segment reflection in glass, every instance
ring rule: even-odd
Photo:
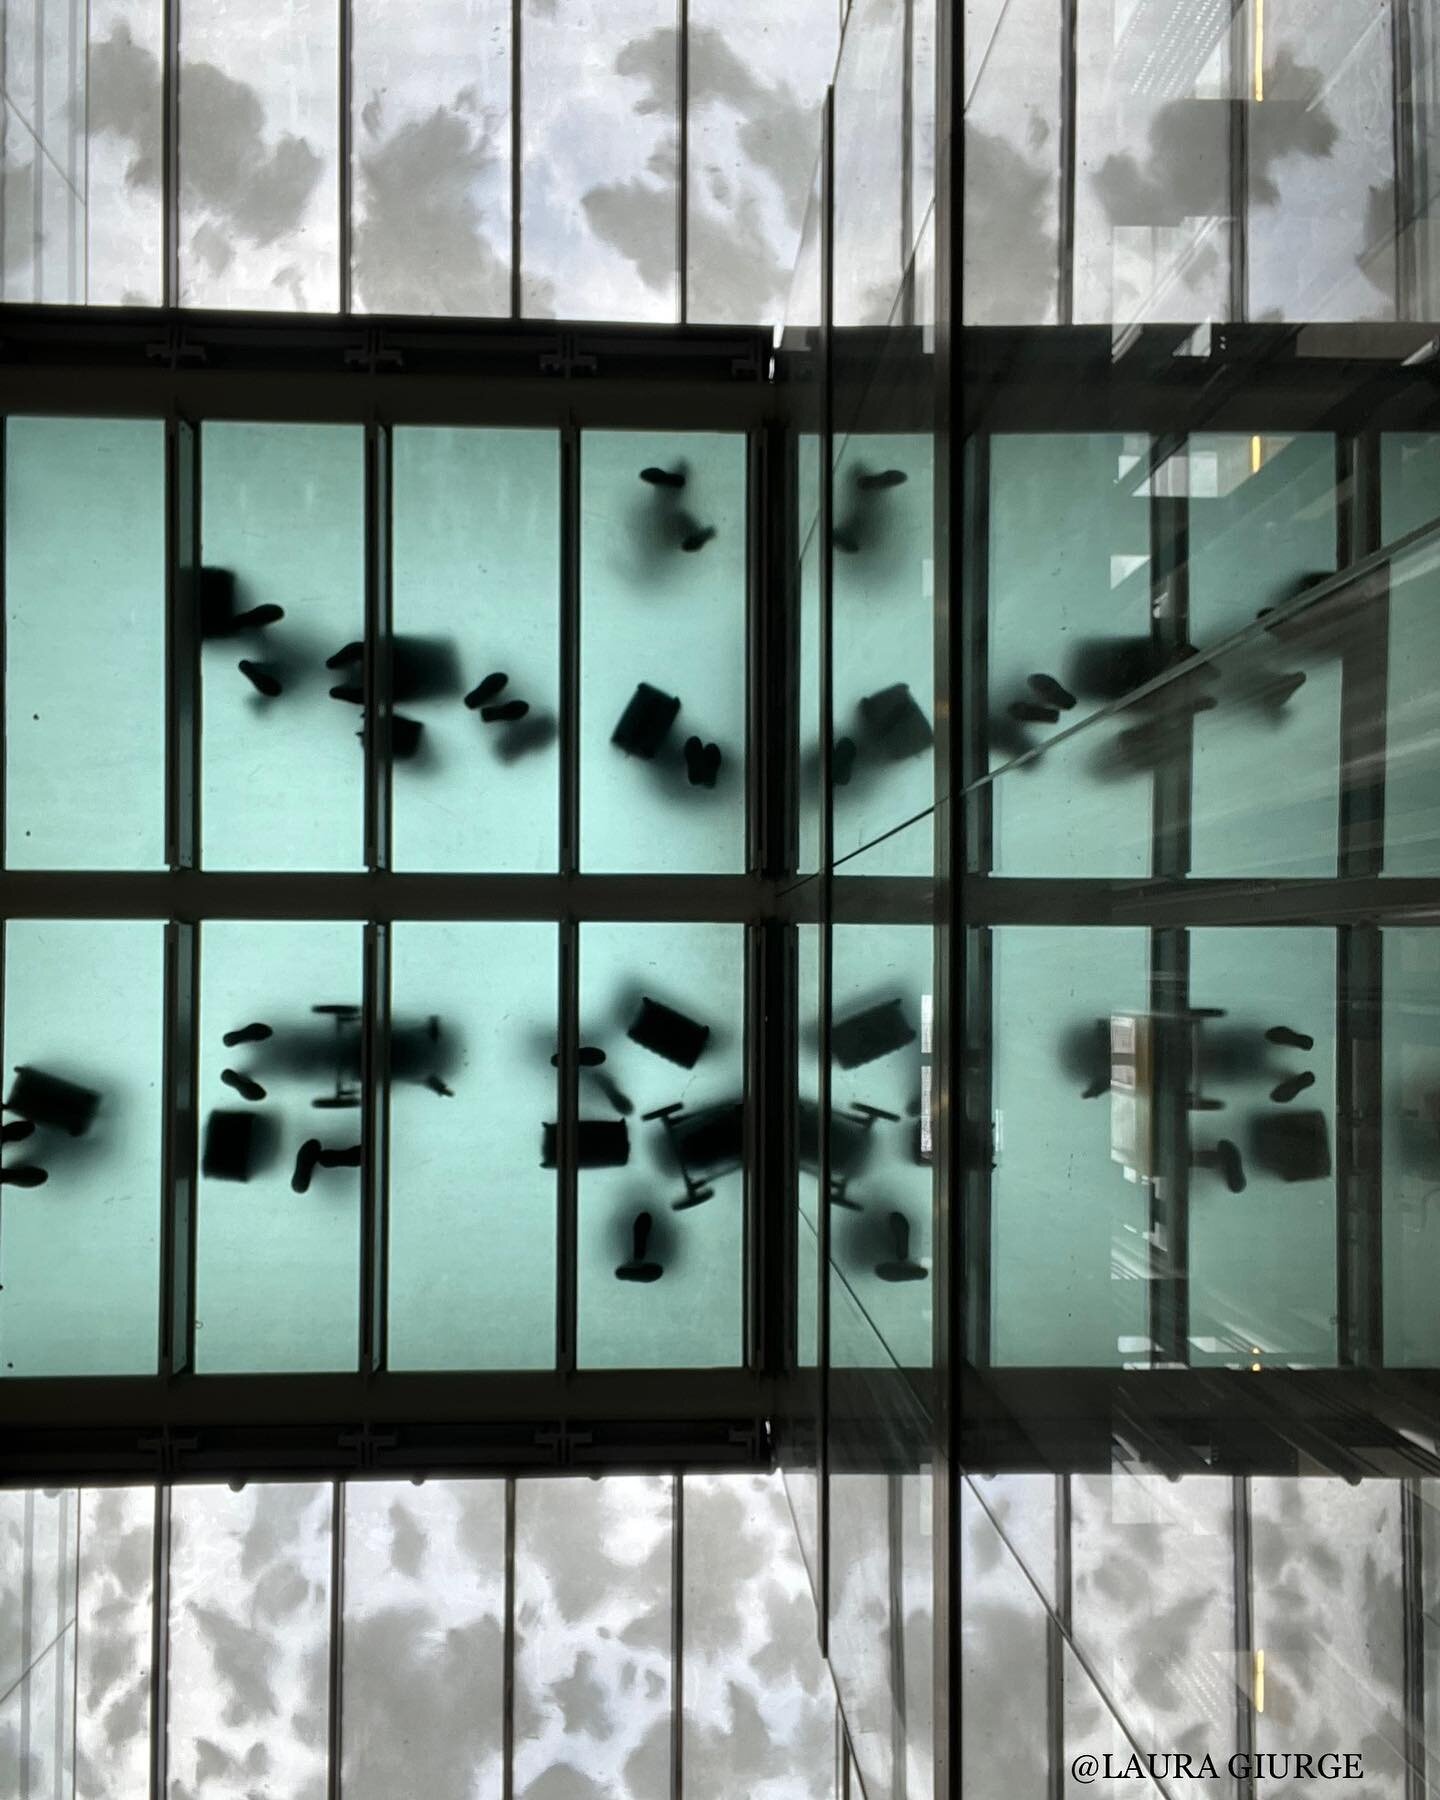
[[[71,1489],[0,1493],[0,1675],[0,1777],[7,1793],[28,1797],[68,1792],[74,1779],[76,1563],[77,1494]]]
[[[798,686],[799,778],[797,798],[798,822],[798,873],[809,874],[819,869],[821,823],[821,779],[820,758],[822,731],[820,687],[821,571],[823,540],[819,525],[820,440],[813,434],[799,434],[796,453],[797,543],[802,546],[798,574]]]
[[[361,927],[352,923],[215,920],[202,928],[199,1082],[201,1153],[198,1205],[196,1364],[200,1372],[338,1370],[356,1367],[359,1329]]]
[[[540,1368],[553,1366],[555,1344],[556,1175],[540,1165],[542,1122],[555,1118],[557,936],[551,924],[508,923],[401,923],[393,928],[392,972],[388,1363],[395,1368]]]
[[[746,679],[745,674],[746,565],[745,442],[740,435],[591,432],[585,435],[582,461],[581,862],[588,871],[739,871],[745,860]]]
[[[13,868],[154,868],[164,862],[165,448],[161,421],[14,418],[7,423],[5,445],[6,862]]]
[[[833,322],[838,328],[887,323],[911,246],[904,244],[903,197],[907,148],[902,127],[906,71],[905,5],[902,0],[852,0],[835,77],[835,114],[833,252],[834,271]]]
[[[245,1800],[268,1785],[295,1800],[325,1800],[328,1729],[327,1659],[332,1507],[331,1484],[251,1484],[236,1493],[228,1487],[177,1486],[171,1498],[168,1640],[168,1764],[173,1794]]]
[[[0,1297],[0,1344],[7,1376],[153,1373],[158,1349],[164,931],[159,921],[11,920],[5,932],[6,1137],[32,1127],[5,1144],[3,1293]]]
[[[351,92],[355,195],[353,267],[355,308],[369,313],[510,315],[510,153],[511,45],[508,14],[499,15],[482,0],[410,0],[400,15],[379,0],[353,0]]]
[[[1384,1177],[1381,1186],[1385,1364],[1392,1366],[1435,1366],[1440,1363],[1440,1316],[1433,1302],[1435,1261],[1440,1245],[1440,1099],[1440,932],[1426,927],[1387,927],[1382,934],[1383,971],[1381,1067],[1383,1081],[1381,1163]]]
[[[209,423],[202,439],[202,618],[204,862],[211,868],[353,869],[360,863],[363,766],[353,668],[335,661],[364,635],[363,432],[352,426]]]
[[[515,1800],[537,1800],[563,1792],[578,1800],[601,1800],[620,1792],[635,1800],[667,1800],[670,1794],[672,1481],[662,1476],[606,1476],[594,1481],[521,1479],[516,1485]]]
[[[524,872],[555,868],[558,842],[559,450],[555,432],[401,427],[393,435],[393,692],[396,714],[421,726],[418,751],[394,763],[394,866],[407,870]]]
[[[1044,1792],[1049,1777],[1046,1735],[1035,1730],[1035,1720],[1047,1718],[1047,1659],[1048,1615],[995,1516],[998,1482],[983,1477],[961,1481],[959,1499],[960,1663],[957,1686],[966,1724],[961,1736],[961,1792],[978,1800],[1007,1800],[1014,1794]],[[1055,1485],[1050,1477],[1029,1477],[1017,1511],[1034,1518]],[[1048,1558],[1053,1565],[1054,1537],[1052,1524]]]
[[[1425,875],[1440,872],[1440,812],[1436,806],[1436,753],[1434,669],[1440,646],[1440,557],[1433,543],[1426,543],[1397,557],[1390,566],[1389,640],[1386,672],[1385,873],[1392,875]],[[1382,531],[1386,543],[1430,524],[1440,513],[1440,434],[1383,434],[1381,441]]]
[[[86,227],[84,299],[91,304],[159,305],[162,301],[162,69],[165,11],[161,0],[89,0],[85,81],[85,122],[89,130],[83,147]]]
[[[579,1360],[581,1367],[731,1367],[740,1361],[745,1142],[743,936],[739,925],[586,924],[580,929]]]
[[[528,317],[672,322],[678,315],[677,73],[676,0],[573,0],[558,10],[552,0],[524,0],[521,25],[524,155],[522,314]]]
[[[182,10],[180,89],[180,297],[182,305],[294,311],[334,311],[338,303],[338,158],[339,14],[326,0],[251,0],[242,13],[224,0],[186,0]]]
[[[91,1487],[79,1490],[76,1674],[75,1755],[75,1800],[108,1800],[112,1794],[145,1793],[149,1774],[152,1580],[155,1497],[152,1487]]]
[[[503,1789],[505,1483],[500,1480],[428,1481],[421,1487],[392,1482],[348,1482],[344,1493],[343,1788],[350,1800],[394,1800],[401,1794],[423,1794],[426,1800],[499,1800]]]

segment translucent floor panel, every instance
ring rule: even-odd
[[[1404,1792],[1404,1632],[1401,1587],[1400,1482],[1368,1480],[1353,1485],[1334,1477],[1255,1478],[1250,1482],[1254,1645],[1264,1651],[1264,1710],[1255,1717],[1255,1746],[1261,1752],[1287,1752],[1308,1744],[1363,1748],[1366,1791],[1395,1800]]]
[[[593,1479],[518,1480],[516,1487],[516,1607],[514,1792],[517,1800],[542,1800],[560,1792],[578,1800],[667,1800],[670,1795],[672,1480],[663,1476],[611,1476]]]
[[[934,799],[933,532],[933,477],[930,439],[922,434],[856,434],[847,439],[835,469],[833,581],[834,846],[837,859],[852,853],[929,807]],[[933,860],[930,839],[923,833],[898,834],[867,860],[867,873],[928,874]]]
[[[80,1491],[76,1675],[78,1704],[75,1718],[76,1800],[109,1800],[113,1794],[144,1794],[150,1773],[150,1730],[151,1614],[155,1493],[153,1487],[87,1488]]]
[[[1386,703],[1385,874],[1420,875],[1440,872],[1440,815],[1435,802],[1437,769],[1434,685],[1431,676],[1440,647],[1440,555],[1432,544],[1397,557],[1392,565]],[[1382,438],[1382,530],[1387,543],[1427,525],[1440,513],[1436,484],[1440,474],[1440,434],[1388,434]]]
[[[1307,321],[1385,319],[1395,317],[1394,217],[1376,197],[1391,192],[1395,176],[1395,140],[1392,0],[1247,0],[1248,41],[1261,31],[1258,63],[1238,91],[1248,102],[1248,317]]]
[[[363,772],[359,707],[332,696],[330,689],[354,684],[354,673],[326,665],[364,634],[364,526],[363,431],[357,426],[211,423],[204,427],[202,465],[203,615],[206,640],[202,647],[203,717],[202,792],[205,864],[216,869],[354,869],[361,860]]]
[[[510,315],[511,33],[508,17],[479,0],[417,0],[399,16],[381,0],[362,0],[353,10],[351,96],[355,170],[353,273],[356,310],[410,314]]]
[[[583,1049],[603,1051],[604,1062],[582,1067],[580,1077],[579,1264],[579,1361],[582,1367],[733,1367],[741,1358],[744,1177],[744,947],[742,927],[730,925],[588,924],[580,932],[580,1041]]]
[[[1222,320],[1229,316],[1231,212],[1228,9],[1199,10],[1186,19],[1183,51],[1176,52],[1172,13],[1162,9],[1131,12],[1113,0],[1100,0],[1078,16],[1076,89],[1075,316],[1079,323]]]
[[[935,1775],[934,1691],[935,1687],[934,1652],[935,1627],[934,1608],[936,1549],[934,1538],[934,1479],[930,1467],[914,1472],[902,1472],[897,1478],[899,1492],[892,1497],[898,1529],[900,1570],[898,1582],[904,1658],[905,1792],[922,1795],[933,1792]]]
[[[1060,114],[1062,38],[1050,0],[965,0],[964,248],[961,286],[965,324],[1043,324],[1056,322],[1058,301],[1059,172],[1062,137]]]
[[[356,923],[213,921],[202,929],[199,1088],[202,1158],[198,1192],[196,1364],[200,1372],[338,1370],[356,1367],[359,1325],[361,1172],[357,1160],[327,1164],[316,1155],[357,1159],[361,1136],[358,1068],[363,934]],[[224,1038],[237,1032],[246,1036],[227,1047]]]
[[[1085,1800],[1089,1786],[1073,1775],[1073,1759],[1083,1752],[1098,1758],[1111,1757],[1116,1768],[1126,1768],[1134,1748],[1131,1734],[1133,1729],[1110,1694],[1099,1687],[1068,1641],[1062,1640],[1055,1653],[1058,1681],[1064,1696],[1061,1709],[1063,1784],[1064,1800]],[[1144,1773],[1110,1782],[1111,1792],[1128,1800],[1165,1800],[1171,1786],[1168,1780],[1164,1787]],[[1197,1792],[1214,1793],[1214,1789],[1208,1784]],[[1107,1765],[1100,1762],[1100,1779]]]
[[[25,1798],[67,1792],[73,1783],[75,1704],[76,1525],[78,1496],[73,1489],[14,1492],[0,1511],[0,1538],[10,1569],[0,1591],[0,1621],[14,1648],[6,1647],[11,1670],[0,1706],[0,1775],[5,1792]]]
[[[999,1364],[1118,1365],[1148,1355],[1148,1205],[1142,1184],[1127,1182],[1122,1166],[1110,1159],[1110,1099],[1088,1091],[1109,1074],[1108,1044],[1097,1031],[1115,1013],[1145,1011],[1148,985],[1148,939],[1144,930],[1006,927],[993,932],[994,1110],[992,1359]]]
[[[1397,1366],[1434,1366],[1440,1362],[1440,1317],[1433,1303],[1433,1274],[1440,1251],[1440,1215],[1434,1203],[1440,1192],[1440,980],[1440,932],[1423,928],[1387,928],[1383,933],[1383,977],[1381,1027],[1382,1110],[1381,1181],[1385,1363]]]
[[[169,1603],[168,1756],[172,1800],[248,1800],[267,1786],[296,1800],[323,1800],[327,1790],[329,1592],[331,1565],[332,1487],[328,1484],[250,1484],[237,1494],[226,1487],[177,1487],[172,1494]]]
[[[589,871],[730,872],[745,863],[746,676],[745,671],[746,569],[745,441],[740,435],[591,432],[582,444],[581,862]]]
[[[159,305],[162,301],[163,219],[160,175],[163,113],[161,69],[164,35],[164,10],[161,0],[90,0],[87,89],[88,133],[85,148],[87,301],[91,304]]]
[[[154,868],[164,862],[165,524],[164,426],[160,421],[16,418],[8,420],[5,436],[6,750],[6,861],[13,868]]]
[[[1202,1749],[1226,1741],[1235,1717],[1236,1681],[1231,1480],[1227,1477],[1185,1477],[1176,1482],[1145,1474],[1118,1473],[1112,1476],[1070,1476],[1073,1636],[1123,1718],[1144,1745],[1186,1746],[1197,1759]],[[1218,1792],[1212,1781],[1174,1776],[1167,1785],[1175,1795],[1198,1800]],[[1222,1774],[1219,1792],[1234,1792],[1234,1781]]]
[[[1003,1550],[1004,1557],[1052,1605],[1056,1594],[1056,1531],[1057,1477],[1047,1474],[969,1475],[961,1486],[961,1503],[967,1514],[980,1507],[986,1516],[972,1534],[982,1563],[988,1568],[985,1552]]]
[[[932,1166],[921,1145],[922,1069],[928,1061],[929,1012],[933,1002],[933,934],[926,925],[842,925],[833,927],[831,1118],[831,1259],[837,1279],[845,1283],[891,1355],[903,1367],[929,1366],[933,1343],[933,1287],[931,1267]],[[841,1345],[832,1343],[832,1360],[842,1363]]]
[[[31,1123],[31,1135],[4,1146],[7,1179],[0,1244],[0,1341],[7,1376],[153,1373],[158,1347],[162,1127],[163,927],[158,921],[14,921],[6,927],[4,1036],[7,1124]]]
[[[559,442],[552,431],[397,428],[393,438],[393,675],[396,712],[423,728],[417,752],[394,763],[394,863],[400,869],[454,871],[536,871],[556,868],[558,851],[559,517]]]
[[[823,729],[821,714],[821,595],[823,540],[819,527],[818,512],[821,468],[819,439],[803,435],[797,447],[797,542],[802,545],[798,577],[799,636],[798,701],[799,762],[798,807],[798,871],[812,873],[819,867],[821,823],[821,744]]]
[[[833,317],[836,326],[884,325],[889,317],[910,247],[903,241],[904,164],[907,150],[903,127],[906,68],[905,7],[901,0],[855,0],[847,18],[841,54],[835,72],[835,111],[833,251],[834,271]]]
[[[550,0],[524,0],[521,28],[525,182],[522,219],[522,312],[525,317],[673,322],[678,316],[678,77],[676,0],[577,0],[558,11]]]
[[[684,1776],[686,1800],[731,1800],[737,1792],[770,1795],[775,1800],[824,1800],[834,1788],[823,1778],[833,1770],[834,1697],[818,1647],[814,1604],[780,1475],[691,1474],[684,1477]]]
[[[338,12],[324,0],[256,0],[241,12],[224,0],[186,0],[181,32],[180,103],[180,300],[186,306],[333,312],[339,301],[339,197],[337,156],[340,70]]]
[[[819,1362],[818,1311],[819,1154],[821,1145],[818,1110],[821,1067],[820,1029],[821,935],[819,926],[802,924],[797,927],[798,991],[797,1077],[797,1252],[796,1283],[798,1365],[813,1369]]]
[[[688,318],[693,322],[760,324],[779,320],[796,256],[813,167],[819,150],[821,102],[833,70],[839,33],[839,13],[830,0],[805,0],[779,11],[764,0],[693,0],[688,12]]]
[[[991,439],[988,652],[991,768],[1043,745],[1047,739],[1154,674],[1150,649],[1150,526],[1147,440],[1113,435],[1001,435]],[[1004,774],[993,789],[995,871],[1009,875],[1136,875],[1149,873],[1151,856],[1151,772],[1119,751],[1110,727]]]
[[[540,1165],[542,1123],[555,1118],[557,1078],[551,1063],[557,1045],[558,941],[554,924],[507,923],[401,923],[393,928],[388,1360],[393,1368],[549,1368],[555,1356],[556,1174]]]
[[[348,1483],[345,1490],[342,1779],[350,1800],[393,1800],[402,1793],[423,1793],[427,1800],[499,1800],[503,1792],[505,1483],[498,1480]]]
[[[1258,874],[1292,877],[1333,875],[1336,869],[1340,770],[1340,662],[1334,650],[1291,642],[1271,647],[1262,641],[1225,660],[1205,689],[1219,704],[1194,716],[1191,872],[1203,876]],[[1336,471],[1334,438],[1323,433],[1291,438],[1199,434],[1188,441],[1190,640],[1202,651],[1254,622],[1259,612],[1282,603],[1336,568]]]
[[[830,1658],[866,1796],[877,1794],[888,1800],[896,1793],[894,1766],[896,1699],[893,1687],[893,1627],[890,1597],[891,1570],[889,1548],[890,1484],[896,1478],[873,1470],[843,1469],[830,1474]]]
[[[1202,1098],[1221,1108],[1190,1112],[1189,1241],[1191,1358],[1195,1363],[1330,1364],[1335,1360],[1335,933],[1324,930],[1213,930],[1189,933],[1191,1006],[1219,1011],[1196,1022]],[[1224,1141],[1235,1145],[1245,1188],[1233,1194],[1219,1164],[1194,1164],[1195,1157],[1212,1156]],[[1309,1050],[1269,1038],[1277,1030],[1314,1040]]]

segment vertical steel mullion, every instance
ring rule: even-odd
[[[371,873],[389,871],[392,860],[393,717],[390,493],[391,483],[391,440],[389,428],[373,419],[365,426],[365,638],[364,669],[365,865]]]
[[[159,1369],[164,1377],[194,1370],[198,1111],[198,1049],[200,928],[192,922],[171,921],[165,925],[165,986],[162,1064],[163,1121],[160,1315],[158,1322]]]
[[[1078,71],[1078,0],[1061,0],[1060,51],[1061,60],[1059,216],[1057,238],[1057,318],[1061,325],[1073,324],[1075,309],[1075,232],[1077,177]]]
[[[81,1630],[80,1606],[81,1570],[83,1550],[82,1530],[83,1498],[84,1488],[79,1488],[76,1493],[75,1509],[73,1602],[72,1613],[74,1635],[72,1676],[70,1686],[70,1736],[71,1760],[70,1800],[77,1800],[78,1785],[78,1685]]]
[[[23,1561],[21,1577],[20,1694],[19,1768],[21,1777],[20,1800],[30,1800],[30,1783],[31,1677],[34,1652],[33,1613],[34,1599],[35,1523],[35,1489],[27,1488],[24,1495],[23,1510]]]
[[[0,871],[8,865],[8,768],[7,753],[8,731],[8,660],[7,531],[6,522],[8,490],[9,421],[0,415]],[[0,294],[3,294],[4,250],[0,248]],[[4,20],[0,16],[0,43],[4,36]],[[0,231],[3,231],[3,210],[0,210]]]
[[[179,258],[180,219],[179,208],[179,164],[181,0],[163,0],[162,153],[162,304],[167,308],[177,308],[181,302]]]
[[[1393,151],[1395,176],[1393,186],[1395,249],[1395,315],[1398,321],[1424,317],[1417,280],[1418,254],[1417,159],[1416,112],[1413,95],[1414,67],[1413,42],[1408,0],[1393,0],[1391,17]]]
[[[168,1800],[168,1687],[169,1665],[169,1594],[172,1530],[172,1492],[169,1484],[160,1479],[156,1484],[152,1536],[151,1650],[149,1708],[150,1745],[149,1800]]]
[[[1410,1479],[1401,1483],[1400,1501],[1404,1724],[1406,1744],[1405,1800],[1425,1800],[1430,1791],[1427,1779],[1426,1694],[1426,1653],[1423,1518],[1423,1502],[1418,1481]]]
[[[1253,1575],[1249,1479],[1243,1476],[1231,1477],[1232,1499],[1232,1583],[1236,1677],[1235,1749],[1245,1759],[1241,1767],[1252,1768],[1255,1745]],[[1255,1800],[1255,1779],[1253,1774],[1237,1778],[1235,1800]]]
[[[512,1476],[505,1478],[504,1495],[503,1645],[502,1650],[502,1800],[514,1800],[515,1587],[516,1482]]]
[[[1050,1800],[1064,1800],[1067,1789],[1065,1747],[1065,1657],[1067,1641],[1073,1628],[1071,1477],[1067,1474],[1055,1475],[1055,1607],[1046,1615],[1046,1664],[1047,1794]]]
[[[201,530],[201,428],[178,416],[166,424],[166,777],[165,820],[167,865],[172,872],[201,867],[200,740],[202,711],[198,619],[199,580],[202,557]]]
[[[891,1699],[891,1771],[890,1800],[906,1800],[908,1788],[908,1702],[906,1688],[906,1659],[904,1591],[903,1474],[891,1469],[887,1474],[887,1545]]]
[[[1150,935],[1149,1007],[1153,1035],[1152,1098],[1154,1169],[1150,1183],[1149,1250],[1150,1266],[1148,1331],[1152,1363],[1173,1364],[1189,1360],[1188,1211],[1192,1042],[1189,1022],[1189,934],[1182,928],[1156,928]],[[1162,660],[1181,656],[1190,639],[1188,581],[1188,443],[1183,434],[1166,434],[1151,442],[1149,479],[1152,639]],[[1179,881],[1190,873],[1193,727],[1176,708],[1168,721],[1177,740],[1152,778],[1152,875]]]
[[[338,103],[337,107],[338,217],[338,311],[344,317],[352,312],[353,191],[353,0],[336,0],[338,8]]]
[[[672,1478],[671,1599],[671,1723],[670,1800],[683,1800],[684,1790],[684,1476],[677,1472]]]
[[[32,297],[38,303],[44,298],[44,259],[43,250],[45,239],[44,189],[44,168],[45,152],[39,136],[45,130],[45,0],[36,0],[33,77],[35,125],[37,142],[33,157],[34,180],[32,198],[33,234],[32,265]]]
[[[763,1086],[764,1049],[761,1030],[765,960],[761,926],[750,924],[743,931],[742,1057],[745,1072],[742,1153],[742,1355],[746,1368],[760,1368],[763,1311],[756,1276],[763,1259],[759,1211],[767,1198],[767,1186],[758,1158],[768,1138],[772,1098]],[[751,430],[745,437],[745,529],[744,666],[745,670],[744,867],[753,874],[765,866],[765,795],[760,783],[768,772],[768,698],[763,683],[762,622],[766,615],[762,556],[765,447],[761,431]],[[688,53],[682,32],[681,66]]]
[[[900,121],[900,183],[898,285],[900,289],[903,325],[914,325],[915,284],[910,272],[911,255],[915,247],[914,193],[914,0],[904,0],[901,55],[902,67]]]
[[[510,315],[518,321],[523,312],[522,269],[522,247],[523,169],[522,88],[523,0],[510,0],[510,110],[509,133],[511,162],[510,173],[510,245],[511,257],[510,280]]]
[[[1249,267],[1248,250],[1250,95],[1251,33],[1249,5],[1236,5],[1226,43],[1230,67],[1229,132],[1228,151],[1230,212],[1230,323],[1244,322],[1248,315]]]
[[[683,326],[689,320],[689,243],[688,220],[689,190],[689,0],[677,0],[677,223],[678,319]]]
[[[557,1281],[556,1348],[557,1369],[567,1373],[576,1367],[578,1328],[578,1182],[577,1157],[579,1089],[578,1071],[580,936],[578,920],[567,914],[559,925],[558,1058],[556,1126],[557,1201]],[[559,860],[562,879],[575,875],[580,863],[581,746],[581,435],[572,419],[562,430],[560,448],[561,639],[560,644],[560,781]]]
[[[328,1695],[326,1800],[342,1800],[344,1658],[343,1653],[345,1518],[345,1483],[337,1479],[332,1484],[331,1542],[328,1639],[327,1644]]]
[[[370,920],[364,927],[364,990],[362,1012],[362,1132],[359,1365],[367,1377],[385,1369],[387,1358],[387,1295],[389,1228],[389,1125],[392,926]]]
[[[833,835],[833,700],[831,674],[833,602],[833,354],[835,93],[832,85],[825,95],[822,131],[821,276],[822,350],[819,507],[820,561],[819,701],[820,721],[819,912],[819,986],[818,1150],[817,1311],[818,1365],[817,1442],[818,1625],[821,1654],[828,1656],[830,1596],[830,1282],[831,1146],[830,1142],[831,1066]]]

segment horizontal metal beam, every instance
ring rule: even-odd
[[[960,919],[969,926],[1040,925],[1232,926],[1237,927],[1367,923],[1424,924],[1440,919],[1440,879],[1372,876],[1320,880],[1029,878],[976,875],[962,879]]]

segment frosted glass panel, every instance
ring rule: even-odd
[[[824,0],[777,9],[769,0],[693,0],[688,9],[689,319],[693,322],[756,324],[780,318],[800,238],[812,168],[819,150],[821,101],[834,66],[839,30],[839,11]]]
[[[92,304],[159,305],[162,300],[162,199],[161,195],[163,6],[160,0],[90,0],[85,100],[89,137],[85,160],[87,245],[85,299]]]
[[[525,316],[605,320],[672,321],[678,317],[678,73],[676,0],[565,0],[523,0],[521,31],[525,184],[522,233],[522,311]]]
[[[391,1482],[352,1482],[345,1489],[342,1778],[349,1800],[394,1800],[401,1794],[423,1794],[426,1800],[501,1800],[502,1788],[505,1497],[503,1480],[428,1481],[421,1487]]]
[[[197,1269],[196,1365],[201,1372],[354,1369],[358,1353],[361,1115],[359,1094],[362,933],[359,924],[213,921],[202,928],[199,1084],[201,1151]]]
[[[394,865],[405,870],[535,871],[556,868],[558,840],[559,446],[555,432],[398,428],[393,438],[393,694],[396,713],[422,726],[418,753],[394,763]]]
[[[169,1613],[168,1756],[171,1800],[246,1800],[269,1785],[292,1800],[325,1800],[328,1723],[327,1661],[332,1491],[329,1484],[251,1484],[236,1494],[227,1487],[177,1487],[172,1494]]]
[[[180,300],[186,306],[333,312],[339,304],[339,190],[338,186],[339,12],[328,0],[252,0],[241,10],[226,0],[184,0],[181,19],[180,116]]]
[[[1440,872],[1440,812],[1436,805],[1436,695],[1432,675],[1440,649],[1440,557],[1432,544],[1398,557],[1392,564],[1386,701],[1385,873],[1393,875],[1422,875]],[[1440,435],[1414,433],[1382,436],[1382,531],[1387,543],[1429,524],[1440,511]]]
[[[1201,676],[1212,709],[1194,713],[1192,873],[1207,876],[1254,874],[1324,876],[1336,873],[1340,764],[1340,664],[1331,633],[1329,647],[1306,644],[1302,636],[1250,645]],[[1336,568],[1335,439],[1321,433],[1294,438],[1198,434],[1188,441],[1190,640],[1203,650],[1254,623],[1260,611],[1279,605]]]
[[[108,1800],[113,1793],[145,1793],[150,1764],[149,1693],[152,1648],[151,1617],[155,1492],[149,1487],[80,1489],[76,1672],[78,1704],[75,1719],[75,1800]]]
[[[988,658],[991,767],[1043,746],[1049,738],[1157,672],[1150,644],[1150,522],[1146,440],[1113,435],[998,435],[991,440]],[[1006,875],[1140,875],[1150,870],[1150,770],[1143,755],[1129,754],[1123,732],[1135,721],[1124,719],[1007,774],[993,789],[995,870]]]
[[[1111,1014],[1144,1011],[1148,988],[1146,932],[1135,928],[1100,929],[1007,927],[992,933],[994,980],[993,1344],[996,1363],[1112,1366],[1148,1357],[1148,1208],[1142,1186],[1126,1182],[1122,1166],[1111,1160],[1108,1025]]]
[[[834,288],[833,319],[835,326],[884,325],[889,318],[910,246],[905,244],[902,205],[907,148],[903,128],[905,66],[905,5],[902,0],[852,0],[835,78]]]
[[[739,435],[596,433],[587,433],[582,445],[581,861],[588,871],[736,872],[744,866],[746,719],[745,635],[746,591],[745,442]]]
[[[164,927],[157,921],[13,921],[5,929],[5,1175],[0,1306],[0,1342],[7,1376],[153,1373],[158,1353]]]
[[[603,1052],[604,1061],[581,1067],[579,1209],[579,1362],[586,1367],[733,1367],[741,1357],[744,1109],[743,937],[740,926],[591,924],[581,927],[580,1031],[582,1048]]]
[[[556,1174],[541,1167],[542,1125],[556,1116],[557,933],[550,923],[400,923],[393,929],[389,1255],[389,1365],[396,1368],[549,1368],[555,1349]]]
[[[363,431],[350,426],[222,423],[205,426],[202,441],[202,620],[204,861],[210,868],[355,869],[361,860],[363,775],[359,707],[330,690],[354,686],[354,678],[327,664],[364,635]]]
[[[14,868],[154,868],[164,862],[165,526],[164,425],[157,421],[16,418],[7,422],[5,443],[6,741],[6,860]]]
[[[24,1800],[69,1793],[74,1779],[76,1556],[76,1492],[67,1489],[5,1494],[0,1510],[0,1622],[6,1642],[0,1708],[0,1779],[4,1792]]]
[[[414,314],[502,315],[510,313],[510,15],[481,0],[410,0],[400,11],[381,0],[353,0],[351,91],[354,168],[354,303],[357,310]]]
[[[543,1800],[562,1793],[574,1800],[670,1800],[672,1482],[667,1476],[610,1476],[595,1480],[519,1480],[516,1485],[515,1800]]]
[[[1440,1135],[1436,1129],[1440,1084],[1440,931],[1423,928],[1388,928],[1383,932],[1382,1045],[1382,1181],[1381,1186],[1385,1363],[1394,1366],[1435,1366],[1440,1363],[1440,1313],[1433,1304],[1434,1272],[1440,1252],[1440,1214],[1433,1203],[1440,1185]]]

